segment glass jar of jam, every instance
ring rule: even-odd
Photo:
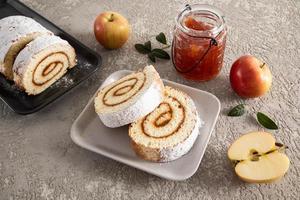
[[[207,81],[216,77],[219,73],[222,67],[225,47],[226,39],[226,26],[222,12],[218,9],[212,6],[200,4],[196,4],[192,5],[187,5],[179,14],[176,19],[176,23],[172,45],[172,59],[175,69],[183,76],[188,79],[199,81]]]

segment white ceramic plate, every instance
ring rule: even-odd
[[[181,90],[191,96],[194,101],[201,118],[204,122],[204,124],[200,130],[200,134],[193,147],[186,155],[174,161],[166,163],[156,163],[143,160],[136,156],[130,145],[130,140],[128,136],[128,126],[113,129],[104,126],[98,117],[94,110],[94,97],[92,98],[73,124],[71,130],[71,138],[76,144],[84,148],[136,168],[163,178],[174,180],[184,180],[192,176],[197,170],[203,156],[218,117],[220,109],[220,102],[217,97],[207,92],[166,80],[164,80],[164,84]],[[119,79],[124,76],[128,75],[132,71],[122,70],[110,75],[104,82],[100,88]]]

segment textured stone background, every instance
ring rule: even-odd
[[[12,112],[4,103],[0,102],[0,199],[114,199],[300,199],[300,139],[299,135],[300,107],[299,103],[300,72],[299,68],[300,58],[300,0],[280,1],[225,0],[213,1],[200,1],[222,8],[226,14],[229,30],[224,69],[215,80],[205,83],[194,83],[184,80],[176,74],[170,61],[157,63],[156,66],[162,77],[208,91],[216,95],[222,101],[222,111],[201,164],[195,175],[186,181],[180,182],[167,181],[119,163],[76,146],[70,139],[69,130],[71,125],[103,80],[111,73],[120,69],[136,69],[149,63],[146,57],[136,53],[133,47],[133,43],[146,41],[149,37],[162,31],[167,33],[169,39],[171,39],[174,18],[186,1],[132,0],[128,1],[114,0],[101,1],[57,0],[24,0],[25,3],[99,53],[103,56],[103,66],[94,76],[65,96],[36,114],[21,116]],[[287,174],[281,181],[268,185],[248,184],[241,182],[235,175],[226,157],[226,152],[230,143],[241,134],[250,131],[262,129],[253,118],[256,111],[262,111],[275,117],[281,128],[273,132],[276,138],[290,147],[287,153],[291,160],[291,166]],[[249,108],[249,114],[239,118],[229,118],[224,115],[229,107],[244,101],[233,94],[228,81],[228,75],[231,63],[238,57],[247,53],[255,55],[268,63],[273,73],[274,80],[271,92],[262,98],[245,101]],[[105,51],[95,41],[92,30],[93,21],[98,13],[105,10],[113,10],[124,14],[130,21],[133,31],[129,41],[122,49],[114,51]]]

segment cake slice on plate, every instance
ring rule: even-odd
[[[156,109],[144,117],[131,124],[129,128],[129,135],[131,139],[132,146],[137,155],[146,160],[161,162],[166,162],[174,160],[186,154],[192,147],[199,134],[200,122],[195,104],[191,98],[186,94],[176,89],[166,86],[164,99]]]
[[[161,102],[163,98],[164,90],[164,86],[162,81],[159,76],[154,67],[150,65],[145,67],[142,71],[138,71],[128,75],[124,77],[119,80],[112,83],[101,89],[98,93],[95,99],[95,109],[100,118],[104,125],[111,128],[118,127],[131,123],[146,115],[155,109]]]

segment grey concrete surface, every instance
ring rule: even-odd
[[[146,57],[137,53],[132,46],[136,43],[146,41],[149,37],[162,31],[166,33],[170,42],[175,16],[186,1],[132,0],[125,1],[119,0],[90,0],[86,1],[74,0],[23,0],[26,4],[71,34],[103,56],[103,67],[87,81],[68,94],[39,112],[28,116],[14,114],[4,103],[0,101],[0,199],[62,199],[80,200],[89,199],[283,199],[300,199],[300,141],[299,132],[300,110],[299,94],[300,80],[300,4],[300,0],[280,1],[225,0],[211,1],[201,1],[221,8],[225,13],[229,29],[224,68],[220,75],[214,80],[204,83],[195,83],[184,80],[176,74],[170,61],[160,61],[155,65],[162,77],[210,92],[216,95],[222,102],[222,111],[201,164],[195,175],[186,181],[178,182],[164,180],[80,148],[71,141],[69,131],[71,125],[103,80],[112,72],[122,69],[136,69],[150,63]],[[278,121],[280,127],[279,131],[272,131],[277,139],[290,147],[287,153],[291,161],[290,169],[283,179],[273,184],[247,184],[239,180],[234,173],[226,155],[228,147],[233,140],[242,134],[250,131],[263,129],[255,122],[254,115],[257,110],[267,113]],[[262,98],[243,101],[232,92],[228,77],[231,64],[237,57],[247,53],[259,57],[268,63],[272,71],[274,80],[271,92]],[[93,22],[97,14],[106,10],[113,10],[121,13],[129,19],[133,31],[129,41],[123,48],[113,51],[106,51],[97,44],[93,34]],[[228,108],[240,102],[245,102],[248,106],[248,114],[238,118],[230,118],[225,115]]]

